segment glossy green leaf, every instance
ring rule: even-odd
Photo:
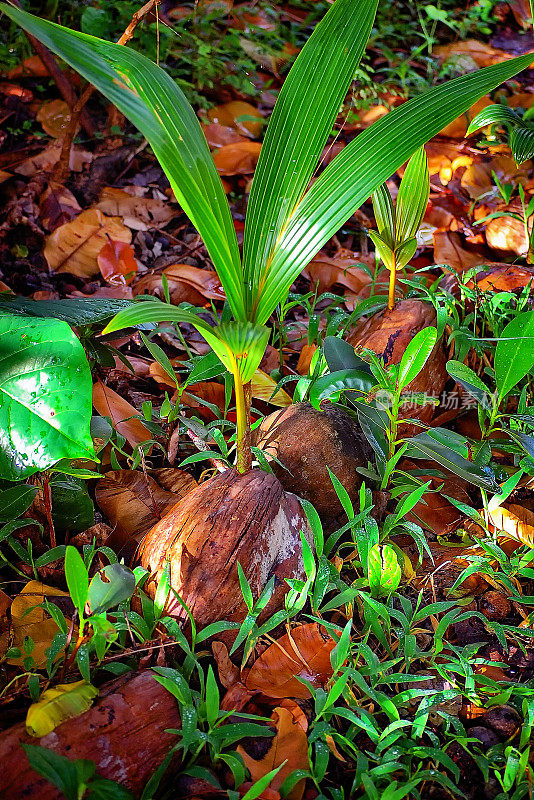
[[[90,606],[91,614],[101,614],[118,605],[131,597],[136,585],[134,573],[124,565],[117,562],[106,566],[93,577],[88,588],[88,598]]]
[[[369,230],[368,234],[371,239],[380,258],[388,270],[393,270],[393,252],[390,246],[385,240],[384,236],[375,231]]]
[[[63,532],[68,531],[72,534],[81,532],[86,530],[94,524],[94,506],[88,491],[86,481],[73,476],[63,475],[55,475],[50,482],[50,486],[52,501],[52,514],[54,525],[57,531]],[[100,477],[98,473],[95,474]]]
[[[504,398],[531,370],[534,365],[534,311],[520,313],[506,325],[497,343],[494,362],[496,383],[500,399]]]
[[[233,373],[237,367],[244,383],[250,381],[262,358],[269,338],[269,330],[263,326],[255,325],[251,323],[226,323],[213,328],[195,313],[158,301],[146,301],[138,303],[116,315],[103,332],[107,333],[148,322],[184,322],[193,325],[206,340],[226,368]]]
[[[76,547],[70,545],[66,547],[65,560],[65,577],[70,596],[80,616],[84,617],[84,611],[88,596],[89,583],[88,572],[82,557]]]
[[[419,148],[483,95],[528,66],[534,61],[534,54],[523,56],[470,73],[437,86],[394,109],[362,132],[340,152],[313,184],[298,204],[278,238],[269,257],[269,269],[262,296],[257,305],[254,318],[261,323],[265,322],[298,274],[331,237],[377,188],[381,185]]]
[[[509,143],[515,162],[520,164],[534,156],[534,124],[528,121],[524,121],[516,111],[506,106],[498,104],[489,106],[481,111],[470,123],[467,133],[469,135],[480,128],[494,124],[500,124],[507,128],[509,136]]]
[[[13,521],[19,517],[30,507],[38,492],[38,488],[33,486],[23,485],[17,485],[0,492],[0,523],[5,523]]]
[[[63,458],[94,458],[94,451],[90,434],[90,424],[92,404],[92,384],[90,370],[81,344],[68,325],[64,322],[52,319],[42,320],[27,318],[9,314],[0,314],[0,476],[13,480],[21,479],[46,468]]]
[[[403,269],[413,257],[417,249],[417,240],[415,236],[405,240],[398,245],[395,249],[395,265],[396,271]]]
[[[373,209],[379,235],[390,249],[394,249],[395,245],[395,233],[396,229],[395,218],[395,210],[389,189],[385,183],[376,189],[372,196]]]
[[[254,176],[246,217],[243,254],[245,282],[251,289],[247,317],[264,322],[271,314],[259,315],[256,310],[265,292],[274,291],[279,299],[286,294],[292,281],[280,284],[277,277],[272,282],[270,261],[278,241],[306,190],[319,161],[321,154],[365,48],[373,25],[378,0],[336,0],[322,20],[316,26],[311,36],[301,51],[283,84],[271,116]],[[272,304],[272,311],[278,303],[278,299]]]
[[[328,336],[324,338],[323,347],[323,353],[329,368],[331,372],[346,369],[354,369],[366,372],[371,376],[371,371],[368,364],[359,356],[355,352],[354,347],[347,342],[335,336]]]
[[[486,467],[481,467],[465,458],[451,448],[439,441],[431,435],[433,431],[421,433],[407,440],[408,448],[403,455],[407,458],[424,459],[432,459],[465,480],[479,487],[491,492],[500,492],[500,487],[490,469]]]
[[[320,377],[313,385],[310,391],[310,401],[313,406],[320,410],[321,403],[333,395],[346,391],[355,391],[358,399],[365,397],[376,383],[375,379],[366,372],[358,370],[342,370]]]
[[[437,337],[437,331],[434,327],[430,326],[418,332],[409,343],[402,357],[399,365],[398,384],[400,389],[405,388],[419,373],[426,362],[436,343]]]
[[[20,744],[25,752],[31,768],[61,791],[67,800],[79,800],[80,783],[86,784],[95,773],[96,767],[94,761],[78,759],[74,762],[67,758],[44,746]]]
[[[396,220],[396,242],[400,244],[406,240],[414,237],[420,225],[427,207],[430,190],[428,164],[425,150],[422,146],[414,154],[409,161],[400,184],[395,206]]]
[[[397,589],[401,581],[402,573],[395,550],[389,545],[380,545],[376,544],[369,550],[368,559],[368,577],[370,589],[372,597],[377,598],[388,596]]]
[[[141,132],[149,142],[164,171],[179,202],[201,235],[219,276],[236,319],[244,319],[243,279],[239,252],[235,230],[224,190],[198,119],[177,83],[162,69],[135,50],[65,28],[2,3],[0,9],[76,70],[108,98]]]
[[[0,311],[40,318],[53,318],[65,321],[70,325],[76,327],[100,323],[111,318],[120,311],[131,306],[133,302],[126,300],[113,299],[91,300],[87,299],[35,300],[4,293],[0,293]]]
[[[476,373],[460,361],[451,360],[446,363],[446,369],[449,375],[453,378],[470,394],[476,399],[478,403],[489,409],[491,405],[489,397],[488,389]]]

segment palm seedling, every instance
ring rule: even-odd
[[[467,74],[436,87],[391,111],[347,145],[310,186],[322,151],[365,48],[379,0],[336,0],[303,48],[282,87],[265,136],[250,195],[241,257],[227,199],[199,122],[184,95],[166,71],[132,49],[59,26],[2,3],[0,8],[99,89],[145,135],[167,176],[179,202],[202,237],[226,293],[233,320],[213,327],[191,311],[156,301],[142,301],[116,315],[106,330],[110,331],[147,322],[188,322],[196,327],[234,377],[237,413],[237,470],[245,473],[251,466],[250,433],[250,381],[263,356],[269,335],[268,321],[278,304],[284,300],[295,278],[318,251],[369,196],[434,135],[486,93],[530,65],[534,57],[529,54]],[[408,252],[414,242],[402,245]]]

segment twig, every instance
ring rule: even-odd
[[[210,449],[209,445],[188,428],[187,429],[187,434],[191,440],[195,445],[199,451],[204,452],[209,451]],[[225,472],[229,468],[221,460],[214,458],[209,457],[209,460],[212,466],[220,472]]]
[[[46,473],[43,485],[43,492],[45,512],[50,531],[50,540],[52,549],[56,547],[56,540],[54,524],[52,514],[52,501],[50,483],[50,473]]]
[[[61,155],[54,174],[54,180],[62,184],[69,169],[70,153],[76,132],[81,121],[85,106],[96,89],[92,84],[88,84],[82,94],[72,106],[72,111],[70,120],[61,138]],[[117,41],[117,44],[124,45],[132,38],[136,28],[139,23],[151,10],[156,4],[156,7],[161,0],[150,0],[144,6],[133,14],[132,19],[126,29]]]
[[[77,97],[70,82],[64,73],[60,68],[54,56],[48,48],[37,39],[31,35],[27,34],[30,43],[41,59],[46,68],[55,82],[62,97],[72,109],[76,105]],[[90,138],[96,133],[88,114],[82,114],[81,123],[85,131]],[[22,8],[21,4],[19,0],[10,0],[17,8]]]

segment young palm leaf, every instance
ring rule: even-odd
[[[534,156],[534,124],[523,119],[515,110],[503,105],[490,105],[481,112],[473,119],[468,128],[467,135],[470,135],[480,128],[495,124],[504,126],[508,132],[508,141],[514,160],[518,166]]]

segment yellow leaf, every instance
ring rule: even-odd
[[[271,377],[261,370],[257,369],[252,379],[251,385],[252,387],[252,397],[258,399],[268,402],[278,407],[287,407],[292,404],[292,400],[288,393],[282,389],[278,389],[275,395],[271,398],[277,384]]]
[[[66,720],[79,716],[89,709],[93,700],[99,693],[97,688],[82,680],[71,684],[62,684],[47,690],[43,693],[40,701],[31,705],[27,713],[26,722],[26,730],[31,736],[38,737],[45,736]]]
[[[68,593],[36,581],[30,581],[14,599],[11,605],[11,620],[13,635],[11,646],[22,650],[25,637],[30,637],[35,645],[31,655],[38,670],[47,664],[45,652],[51,644],[54,637],[59,631],[57,624],[39,605],[47,598],[53,603],[55,597],[69,597]],[[14,666],[22,666],[26,656],[24,651],[21,656],[7,659],[7,663]],[[67,625],[71,623],[68,619]]]

